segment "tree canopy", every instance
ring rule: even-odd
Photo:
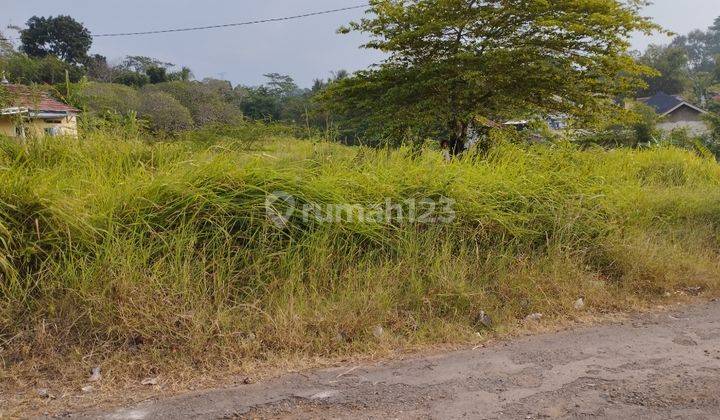
[[[690,74],[688,68],[689,61],[687,53],[685,49],[675,46],[666,47],[655,45],[650,45],[639,60],[643,64],[657,70],[658,74],[647,77],[648,86],[639,94],[642,96],[650,96],[656,93],[663,92],[671,95],[682,94],[690,85]]]
[[[21,51],[32,57],[42,57],[53,55],[70,64],[78,64],[83,63],[92,44],[92,37],[88,29],[71,17],[63,14],[56,17],[42,17],[34,16],[27,21],[27,28],[20,31],[22,44]]]
[[[646,78],[648,86],[638,92],[640,96],[649,96],[659,92],[676,95],[682,95],[687,99],[701,106],[710,106],[712,97],[719,93],[720,75],[720,16],[713,25],[705,30],[694,30],[687,34],[675,37],[669,45],[650,45],[642,55],[638,55],[639,62],[653,68],[657,73]]]
[[[720,55],[720,17],[718,17],[713,25],[705,31],[701,30],[695,30],[686,35],[681,35],[676,37],[671,44],[671,46],[681,48],[685,51],[688,57],[690,66],[695,70],[702,71],[711,71],[715,65],[716,56]]]
[[[336,111],[369,121],[378,134],[397,139],[410,133],[420,137],[432,134],[447,136],[455,152],[461,151],[472,123],[477,117],[496,119],[511,112],[562,112],[587,117],[610,104],[615,97],[633,92],[642,84],[642,76],[650,70],[636,62],[628,53],[630,36],[636,31],[650,33],[661,29],[639,13],[646,1],[590,0],[371,0],[367,17],[344,28],[340,32],[360,31],[372,37],[364,47],[384,52],[389,57],[371,69],[359,72],[332,85],[324,98]]]

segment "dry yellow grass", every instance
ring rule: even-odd
[[[0,158],[0,342],[4,404],[50,382],[79,386],[94,365],[105,371],[104,390],[129,385],[156,374],[183,385],[198,372],[244,371],[254,366],[281,365],[284,360],[303,361],[385,353],[392,349],[476,342],[480,338],[511,333],[528,313],[543,313],[548,320],[566,320],[580,316],[573,303],[583,295],[589,315],[639,308],[682,290],[713,295],[719,292],[720,166],[679,149],[580,151],[570,145],[521,147],[503,144],[481,159],[467,159],[448,164],[434,151],[374,150],[278,137],[252,146],[231,139],[148,143],[96,134],[92,138],[37,141],[21,145],[2,139]],[[279,190],[292,194],[299,203],[372,205],[444,197],[454,200],[455,220],[438,224],[345,221],[329,223],[293,218],[283,226],[271,222],[264,208],[267,194]],[[492,316],[495,325],[489,329],[477,320],[481,310]],[[378,325],[385,331],[381,338],[372,333]]]

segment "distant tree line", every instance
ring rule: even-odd
[[[398,2],[394,0],[373,0],[369,17],[341,28],[341,32],[360,31],[371,36],[365,47],[389,52],[389,58],[370,69],[351,74],[340,70],[328,78],[315,80],[311,88],[300,88],[290,76],[278,73],[265,74],[266,82],[258,86],[233,86],[230,81],[215,79],[196,80],[191,69],[151,57],[128,56],[113,65],[102,55],[90,53],[92,34],[71,16],[32,17],[20,32],[21,43],[17,49],[0,34],[0,68],[12,82],[58,84],[62,93],[67,76],[75,89],[63,94],[76,105],[100,117],[141,117],[153,131],[175,132],[211,124],[231,124],[243,119],[288,123],[309,134],[321,132],[345,142],[396,144],[444,138],[459,153],[474,129],[486,127],[489,122],[529,115],[564,113],[585,127],[616,122],[625,115],[617,100],[658,93],[678,94],[715,112],[720,106],[713,98],[720,94],[720,18],[709,28],[678,36],[667,46],[653,45],[633,55],[628,49],[629,33],[658,31],[662,29],[641,15],[641,4],[602,0],[545,4],[530,9],[510,3],[499,6],[472,0]],[[640,109],[634,117],[621,122],[637,134],[629,144],[637,144],[652,136],[652,114]],[[720,117],[713,113],[710,118],[720,139]]]
[[[688,101],[709,111],[705,118],[710,127],[710,132],[699,138],[691,136],[681,130],[670,134],[668,141],[674,145],[693,148],[701,144],[716,156],[720,157],[720,16],[705,30],[694,30],[689,33],[675,36],[668,45],[651,45],[644,51],[635,53],[636,61],[652,69],[653,73],[644,77],[645,86],[636,92],[636,97],[649,97],[661,92],[671,95],[681,96]],[[629,145],[646,144],[661,137],[654,126],[659,122],[658,117],[652,109],[639,104],[636,108],[638,117],[631,126],[636,134]]]
[[[128,56],[112,66],[105,57],[99,54],[90,54],[92,35],[83,25],[69,16],[33,17],[27,21],[25,29],[20,30],[21,42],[17,50],[0,32],[0,68],[13,83],[57,85],[65,99],[97,116],[138,116],[146,120],[150,128],[158,131],[173,132],[215,123],[230,124],[243,118],[255,120],[287,122],[296,125],[306,132],[331,131],[334,122],[314,97],[330,83],[348,76],[346,71],[339,71],[327,80],[316,80],[311,88],[300,88],[290,76],[277,73],[266,74],[266,82],[259,86],[234,86],[229,81],[209,78],[197,81],[189,68],[146,56]],[[73,92],[63,92],[68,81],[73,85]]]
[[[660,91],[672,95],[682,95],[687,99],[701,106],[710,107],[714,106],[712,99],[720,94],[720,16],[707,30],[695,30],[685,35],[678,35],[667,45],[651,45],[642,53],[636,54],[639,62],[656,70],[656,74],[646,77],[647,87],[638,92],[638,96],[650,96]]]

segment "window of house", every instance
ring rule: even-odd
[[[62,127],[58,126],[50,126],[52,127],[48,127],[44,128],[44,132],[46,136],[54,137],[63,135],[63,132]]]

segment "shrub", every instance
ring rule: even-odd
[[[196,125],[200,126],[211,123],[230,123],[241,117],[241,113],[239,109],[225,101],[225,100],[214,85],[207,85],[200,82],[194,82],[172,81],[173,82],[161,83],[147,86],[143,88],[143,92],[163,92],[169,94],[177,100],[189,110]]]
[[[148,120],[152,129],[158,131],[173,133],[188,129],[193,126],[193,120],[190,111],[171,95],[163,92],[144,92],[141,98],[139,110],[139,115]]]
[[[140,98],[137,91],[130,87],[121,84],[103,83],[89,83],[81,88],[80,92],[77,95],[78,102],[87,110],[97,114],[109,112],[115,112],[126,116],[140,108]]]
[[[635,120],[632,125],[635,136],[633,147],[641,144],[649,144],[655,142],[660,135],[659,131],[657,128],[658,116],[654,108],[642,103],[638,103],[634,105],[633,109],[635,116]]]

